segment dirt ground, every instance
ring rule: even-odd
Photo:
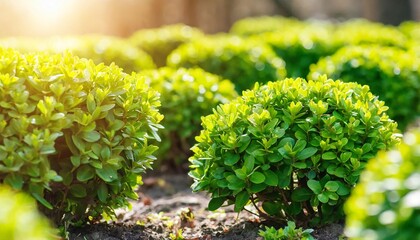
[[[262,224],[257,216],[249,212],[244,211],[239,214],[233,211],[233,208],[225,208],[212,212],[206,210],[209,199],[204,193],[192,193],[190,188],[191,179],[184,174],[168,174],[164,175],[152,176],[144,178],[144,184],[139,190],[139,200],[132,203],[132,210],[117,210],[118,219],[112,222],[89,225],[82,228],[70,228],[70,239],[81,240],[126,240],[149,239],[176,239],[197,240],[201,239],[208,240],[242,240],[263,239],[258,234]],[[339,224],[333,224],[320,229],[315,229],[313,236],[320,240],[337,240],[343,231],[343,226]]]

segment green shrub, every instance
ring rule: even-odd
[[[288,18],[280,16],[263,16],[261,17],[254,17],[244,18],[236,21],[232,26],[229,32],[233,34],[244,36],[257,35],[263,33],[277,31],[283,31],[284,29],[301,28],[307,24],[294,18]]]
[[[286,31],[269,32],[267,33],[257,35],[253,37],[256,40],[264,42],[271,46],[278,56],[284,60],[286,64],[287,75],[290,77],[306,77],[309,71],[309,66],[312,64],[317,62],[321,57],[329,55],[333,53],[337,50],[338,46],[335,46],[331,39],[332,34],[330,30],[321,26],[317,26],[309,26],[298,28],[291,28]]]
[[[353,19],[336,25],[336,31],[334,31],[334,35],[332,41],[335,41],[335,44],[342,46],[353,45],[372,45],[391,46],[398,47],[404,49],[407,41],[407,37],[395,27],[379,23],[371,22],[367,20],[359,19]]]
[[[58,224],[83,221],[90,216],[94,219],[104,212],[111,216],[113,209],[128,205],[127,198],[137,198],[134,189],[141,178],[140,175],[146,168],[150,168],[153,160],[152,154],[157,147],[149,144],[150,139],[158,139],[157,133],[158,123],[163,117],[156,111],[160,103],[158,93],[148,88],[145,82],[134,75],[127,75],[115,66],[96,65],[91,61],[66,54],[49,55],[40,53],[22,55],[12,49],[0,49],[0,182],[10,185],[15,189],[22,189],[29,193],[43,205],[42,211]]]
[[[168,25],[158,28],[150,29],[146,29],[140,30],[136,32],[130,37],[130,41],[132,44],[150,54],[158,67],[166,66],[167,57],[172,51],[182,44],[201,37],[205,35],[201,30],[182,24],[175,24],[173,25]]]
[[[91,59],[97,64],[104,63],[108,65],[114,63],[125,70],[126,73],[137,72],[146,69],[152,69],[156,67],[152,59],[148,54],[132,45],[126,40],[114,37],[95,35],[87,35],[78,37],[56,38],[37,39],[33,38],[12,38],[0,40],[0,45],[13,48],[25,53],[45,51],[53,53],[60,53],[66,51],[70,51],[75,55],[85,58]]]
[[[360,181],[352,192],[350,197],[345,205],[346,216],[346,221],[345,234],[352,239],[386,240],[397,239],[419,239],[420,217],[419,203],[420,184],[420,128],[410,130],[404,136],[404,141],[396,149],[386,152],[381,152],[373,159],[369,162],[361,176]]]
[[[312,240],[316,239],[310,234],[315,230],[311,229],[306,229],[304,230],[301,228],[296,229],[296,225],[293,221],[288,221],[287,226],[283,228],[281,228],[277,230],[273,227],[265,227],[265,230],[260,230],[259,232],[259,236],[263,237],[264,240]]]
[[[47,219],[39,213],[34,199],[24,193],[15,191],[5,186],[0,186],[0,235],[2,239],[13,240],[37,240],[58,239],[55,235],[57,233],[50,225]]]
[[[399,141],[394,135],[396,125],[385,113],[387,107],[372,94],[367,86],[362,86],[355,83],[345,83],[328,79],[324,76],[316,81],[309,81],[299,78],[267,83],[262,86],[256,85],[254,90],[244,91],[242,96],[231,102],[217,107],[213,114],[202,118],[203,129],[196,139],[197,143],[191,150],[195,153],[190,159],[191,165],[189,175],[195,180],[191,188],[195,191],[208,191],[211,195],[209,210],[215,210],[225,203],[234,205],[234,211],[241,211],[247,203],[253,203],[262,217],[277,220],[292,220],[303,225],[309,221],[313,224],[321,224],[335,221],[343,218],[342,205],[358,178],[365,165],[366,161],[374,156],[379,149],[387,149]]]
[[[213,108],[222,103],[226,103],[237,96],[233,85],[230,81],[221,79],[219,76],[208,73],[203,70],[198,68],[192,69],[173,69],[165,67],[158,70],[143,71],[141,75],[145,77],[150,84],[152,88],[160,92],[162,105],[160,111],[165,117],[162,123],[166,128],[161,131],[162,141],[156,154],[159,162],[178,168],[183,164],[188,163],[186,161],[191,154],[190,148],[194,143],[194,136],[198,135],[201,128],[201,117],[210,114]]]
[[[108,65],[114,63],[123,69],[126,73],[137,72],[147,69],[154,69],[156,66],[151,56],[142,50],[133,45],[128,40],[113,37],[88,35],[89,36],[83,36],[73,39],[68,39],[69,46],[64,46],[64,50],[62,45],[58,47],[60,51],[69,50],[74,54],[80,57],[91,59],[97,64],[104,63]],[[63,43],[59,40],[56,40],[58,45]]]
[[[218,37],[208,38],[182,45],[168,56],[168,66],[175,67],[183,67],[188,68],[195,67],[199,67],[211,73],[219,75],[232,81],[235,85],[235,89],[240,93],[244,90],[251,88],[257,80],[262,83],[285,78],[286,72],[283,60],[277,57],[273,51],[266,45],[254,41],[241,39],[237,37],[220,36]]]
[[[375,46],[352,46],[341,49],[333,55],[320,60],[317,64],[311,66],[311,71],[308,76],[310,78],[316,77],[321,74],[327,74],[330,78],[340,79],[346,82],[357,82],[361,84],[369,85],[373,93],[379,96],[386,104],[390,108],[388,113],[391,118],[397,122],[402,130],[420,114],[420,62],[414,55],[408,54],[399,49]]]

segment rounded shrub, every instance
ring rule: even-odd
[[[354,45],[372,45],[391,46],[400,48],[405,49],[407,41],[407,37],[394,26],[384,25],[380,23],[372,22],[362,19],[353,19],[336,25],[336,30],[334,31],[334,35],[332,39],[336,44],[341,46]]]
[[[262,16],[260,17],[254,17],[244,18],[236,21],[232,26],[229,31],[232,35],[233,34],[244,36],[256,35],[267,32],[279,31],[283,31],[284,29],[301,28],[307,24],[294,18],[288,18],[280,16]]]
[[[253,39],[264,42],[271,46],[275,53],[285,61],[287,73],[288,77],[306,77],[309,71],[309,66],[312,64],[317,62],[320,58],[334,53],[338,48],[331,39],[332,31],[328,28],[314,25],[298,28],[289,28],[285,31],[270,32],[253,36]]]
[[[154,69],[156,66],[151,56],[144,51],[131,44],[128,40],[112,37],[96,35],[88,35],[62,41],[56,39],[56,48],[61,51],[70,50],[75,55],[85,58],[92,59],[97,64],[104,63],[108,65],[114,63],[123,69],[126,73],[137,72],[147,69]],[[70,44],[67,46],[62,42]]]
[[[156,155],[159,163],[167,167],[182,169],[187,169],[181,166],[187,164],[187,160],[191,153],[190,149],[194,142],[194,138],[199,132],[201,128],[201,117],[212,113],[212,109],[221,103],[226,103],[238,96],[233,85],[229,80],[224,80],[218,76],[207,72],[199,68],[186,69],[182,68],[176,69],[166,67],[155,70],[143,71],[141,74],[149,83],[151,87],[159,92],[162,105],[160,111],[165,117],[162,123],[165,127],[160,133],[162,140]]]
[[[13,240],[19,240],[23,239],[32,240],[37,240],[57,239],[59,238],[54,236],[58,233],[50,225],[47,218],[39,213],[37,207],[35,200],[26,194],[24,193],[15,191],[6,186],[1,185],[0,188],[0,235],[2,239]]]
[[[420,23],[415,21],[404,21],[406,22],[402,22],[398,27],[398,29],[410,39],[417,41],[419,41],[420,39]]]
[[[135,188],[141,179],[140,174],[150,167],[153,160],[152,153],[158,148],[148,142],[158,139],[157,128],[161,127],[158,123],[162,118],[157,109],[160,105],[158,92],[150,89],[144,81],[135,75],[127,75],[116,66],[95,65],[92,61],[75,57],[68,53],[53,55],[39,53],[23,55],[13,50],[0,48],[0,182],[10,185],[15,189],[22,189],[29,193],[41,203],[42,211],[58,224],[84,221],[89,217],[96,220],[103,212],[111,216],[115,208],[126,206],[129,198],[136,198]]]
[[[365,171],[362,173],[360,181],[352,192],[350,197],[345,205],[346,221],[345,234],[351,239],[387,240],[396,239],[418,239],[420,224],[419,220],[420,216],[419,204],[420,184],[420,128],[409,130],[404,136],[404,140],[397,148],[387,152],[381,152],[367,164]]]
[[[389,108],[388,114],[393,120],[397,121],[402,130],[420,114],[420,63],[416,56],[395,48],[375,46],[350,46],[341,49],[334,54],[321,60],[316,64],[311,66],[311,70],[308,76],[310,78],[316,77],[321,74],[326,74],[332,78],[339,79],[346,82],[357,82],[361,84],[369,85],[373,93],[386,103]]]
[[[242,39],[238,37],[222,36],[215,37],[203,39],[185,44],[173,51],[168,57],[168,66],[175,67],[184,67],[186,68],[199,67],[211,73],[219,75],[232,81],[235,85],[235,89],[240,93],[244,90],[251,88],[257,80],[262,83],[285,78],[286,73],[284,61],[276,56],[269,46],[254,41]]]
[[[32,38],[11,38],[0,41],[0,45],[7,47],[16,49],[21,52],[27,53],[34,52],[41,52],[59,53],[67,51],[71,51],[75,55],[85,58],[91,59],[97,64],[104,63],[108,65],[114,63],[125,70],[126,73],[137,72],[146,69],[150,69],[157,68],[151,57],[145,52],[130,44],[127,40],[119,38],[99,35],[84,35],[86,36],[71,37],[61,38],[63,37],[42,39]]]
[[[189,175],[195,180],[191,188],[195,191],[207,191],[212,195],[208,208],[213,211],[225,204],[234,206],[234,211],[241,211],[249,202],[255,206],[262,217],[279,221],[290,220],[303,225],[309,222],[313,224],[322,224],[339,220],[344,218],[342,206],[356,182],[368,159],[372,158],[378,150],[387,149],[397,143],[398,139],[393,133],[397,126],[386,114],[387,107],[370,92],[368,86],[331,80],[324,76],[316,81],[309,81],[299,78],[267,83],[261,86],[257,84],[253,90],[244,91],[242,96],[227,104],[219,105],[212,114],[202,118],[203,131],[196,137],[197,143],[191,150],[195,153],[190,159],[191,165]]]
[[[175,24],[173,25],[167,25],[159,28],[147,29],[143,29],[136,32],[132,35],[129,39],[132,44],[146,52],[151,55],[154,61],[158,67],[166,66],[167,57],[172,51],[182,44],[201,37],[205,35],[201,30],[182,24]]]

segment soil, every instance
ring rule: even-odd
[[[132,209],[117,210],[117,219],[111,222],[105,222],[89,225],[82,228],[71,228],[69,232],[69,238],[77,240],[119,240],[158,239],[215,240],[242,240],[263,239],[257,235],[263,224],[257,216],[250,212],[244,211],[239,214],[233,211],[233,208],[224,208],[213,212],[206,210],[207,205],[210,198],[203,193],[192,193],[190,188],[191,180],[186,174],[165,174],[145,177],[144,183],[138,191],[140,200],[132,202]],[[334,240],[339,239],[343,232],[343,226],[339,224],[333,224],[314,231],[311,235],[320,240]]]

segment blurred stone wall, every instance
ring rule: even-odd
[[[33,36],[66,35],[95,33],[122,36],[128,36],[138,29],[158,27],[166,24],[183,23],[200,28],[209,33],[228,31],[233,22],[241,18],[253,16],[278,14],[288,16],[293,16],[303,19],[312,18],[333,19],[345,19],[357,17],[362,17],[374,20],[380,20],[380,12],[378,7],[381,3],[393,1],[396,5],[400,4],[401,0],[0,0],[0,37],[11,36]],[[411,0],[412,9],[409,18],[419,19],[420,5],[420,0]]]

